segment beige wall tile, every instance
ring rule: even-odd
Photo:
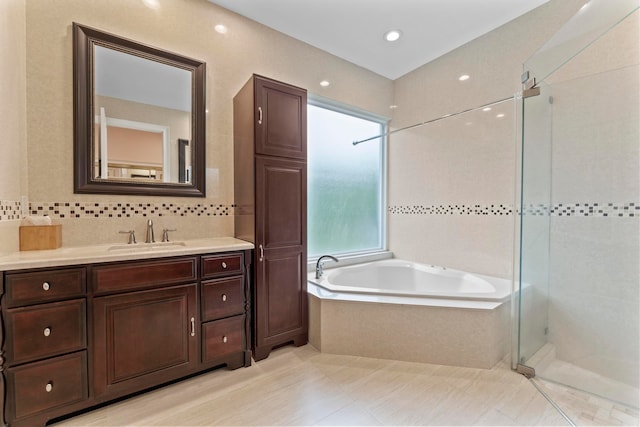
[[[36,202],[133,202],[162,202],[185,203],[185,199],[126,196],[73,195],[72,41],[71,24],[76,22],[205,61],[207,65],[207,180],[207,198],[187,201],[195,203],[219,203],[230,206],[233,202],[232,98],[254,72],[303,87],[314,93],[379,114],[385,114],[392,98],[392,81],[214,5],[206,0],[164,0],[156,10],[146,7],[143,2],[116,0],[108,2],[89,0],[62,0],[54,3],[41,0],[26,0],[26,108],[27,112],[29,197]],[[83,245],[90,236],[95,236],[94,242],[111,242],[120,237],[112,233],[121,226],[109,225],[96,234],[95,229],[108,222],[101,218],[80,221],[65,220],[65,245]],[[233,221],[222,220],[206,221],[186,216],[173,218],[171,226],[183,230],[198,230],[199,236],[232,235]],[[224,23],[230,31],[224,35],[216,33],[213,28],[216,23]],[[134,228],[144,221],[144,216],[120,222]],[[333,84],[327,88],[320,88],[319,81],[329,79]],[[24,26],[24,16],[17,24]],[[11,192],[17,194],[21,192],[12,188]],[[14,108],[3,103],[3,108]],[[24,47],[20,53],[25,58]]]

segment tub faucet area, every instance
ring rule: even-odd
[[[323,272],[323,264],[322,260],[326,258],[328,258],[337,263],[340,261],[336,258],[330,255],[324,255],[319,257],[316,263],[316,271],[315,278],[319,280],[322,276]]]

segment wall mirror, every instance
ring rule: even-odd
[[[182,196],[205,197],[205,63],[78,24],[73,23],[74,65],[74,193],[89,193]]]

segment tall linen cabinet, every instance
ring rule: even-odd
[[[306,284],[307,192],[307,146],[307,95],[306,90],[260,76],[254,74],[234,98],[234,181],[235,203],[235,237],[255,243],[255,259],[252,275],[252,349],[254,360],[266,359],[273,348],[290,343],[300,347],[308,342],[307,288]]]

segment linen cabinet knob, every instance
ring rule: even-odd
[[[52,391],[53,387],[53,385],[51,381],[50,381],[46,384],[45,389],[45,391],[48,393]]]
[[[48,327],[43,330],[43,334],[46,338],[47,337],[51,335],[51,328]]]
[[[48,282],[44,282],[42,285],[42,287],[44,291],[48,291],[50,288],[50,284]]]

